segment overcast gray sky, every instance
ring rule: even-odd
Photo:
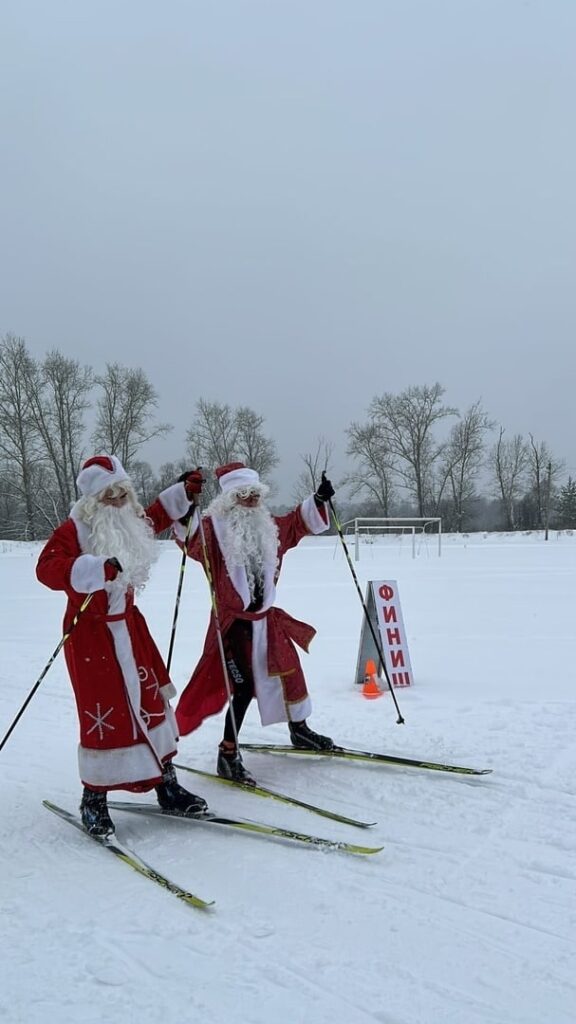
[[[54,347],[102,370],[108,360],[144,367],[161,395],[160,415],[177,429],[143,454],[154,464],[181,455],[197,397],[251,406],[266,417],[267,431],[277,439],[281,461],[276,478],[291,483],[301,467],[297,454],[314,449],[319,433],[334,441],[337,471],[344,468],[345,426],[364,415],[372,395],[440,380],[449,403],[464,409],[478,398],[509,434],[533,432],[576,472],[575,386],[576,266],[576,0],[97,0],[2,0],[0,8],[0,335],[12,330],[40,357]]]

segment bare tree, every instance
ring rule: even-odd
[[[500,427],[499,438],[490,455],[490,464],[497,492],[501,500],[505,516],[506,528],[512,530],[516,528],[516,505],[521,495],[522,487],[528,463],[528,451],[527,446],[521,435],[517,434],[512,439],[505,441],[503,436],[505,432],[504,428]]]
[[[483,410],[480,401],[476,401],[466,412],[457,424],[451,430],[442,461],[447,477],[450,494],[450,500],[446,503],[450,528],[459,531],[463,530],[466,514],[472,500],[475,496],[475,484],[485,456],[485,434],[495,428],[494,424]]]
[[[44,537],[51,533],[67,515],[69,508],[62,512],[57,481],[50,465],[45,460],[35,468],[34,477],[34,492],[33,499],[35,518],[37,525],[37,534]]]
[[[386,448],[386,444],[378,425],[374,422],[363,425],[353,422],[346,432],[349,440],[347,453],[356,459],[355,469],[345,479],[350,488],[351,497],[366,493],[377,506],[384,518],[391,514],[391,506],[394,496],[394,485],[395,459]]]
[[[17,539],[21,536],[17,516],[18,506],[12,478],[9,473],[0,468],[0,537]],[[2,460],[0,460],[0,467],[2,466]]]
[[[325,471],[329,475],[330,460],[333,453],[333,444],[321,435],[317,442],[316,449],[300,456],[305,468],[301,472],[297,478],[293,494],[295,502],[299,503],[319,486],[322,472]]]
[[[44,460],[51,473],[44,481],[45,494],[51,506],[55,502],[58,521],[65,517],[77,495],[76,478],[81,460],[85,429],[84,415],[90,404],[88,396],[93,385],[93,370],[88,367],[81,367],[78,361],[66,358],[57,351],[51,351],[36,372],[28,378],[27,386],[30,404],[38,433],[42,441]]]
[[[96,378],[95,382],[101,389],[102,393],[97,403],[97,421],[92,440],[96,448],[118,457],[126,469],[130,468],[137,452],[147,441],[167,434],[172,428],[168,423],[153,424],[152,411],[158,404],[157,392],[141,369],[130,369],[115,363],[107,365],[105,374]]]
[[[207,481],[203,493],[206,501],[216,492],[216,485],[209,470],[236,461],[241,461],[257,471],[264,481],[278,460],[274,441],[264,435],[263,430],[264,419],[248,407],[232,408],[228,405],[201,399],[196,403],[196,414],[186,436],[187,450],[191,464],[203,467],[207,475]]]
[[[37,529],[35,514],[35,472],[41,463],[42,455],[40,441],[29,396],[29,382],[38,372],[36,363],[27,351],[24,339],[8,333],[0,345],[0,457],[6,478],[11,480],[13,498],[19,507],[15,517],[20,523],[20,536],[30,539],[36,539]]]
[[[194,464],[207,468],[213,468],[236,460],[235,455],[237,436],[237,430],[234,412],[229,405],[199,399],[196,405],[196,412],[190,428],[186,434],[187,452]]]
[[[395,461],[396,472],[403,484],[415,499],[419,516],[433,514],[437,509],[446,477],[444,473],[441,487],[437,486],[434,476],[436,465],[443,456],[447,442],[436,441],[433,432],[438,423],[448,417],[458,415],[458,409],[441,404],[445,389],[438,382],[431,386],[414,386],[397,395],[387,393],[373,399],[369,409],[370,415],[376,422],[386,450]]]
[[[262,429],[264,422],[264,418],[255,413],[250,407],[239,407],[235,413],[235,420],[237,432],[236,450],[241,461],[258,472],[263,479],[268,478],[270,472],[279,461],[275,443],[272,439],[265,436]]]
[[[156,479],[153,471],[149,463],[145,461],[134,460],[130,468],[130,476],[134,489],[141,504],[145,507],[152,503],[157,496],[158,491],[163,488],[158,488]],[[168,482],[173,483],[177,477]]]
[[[196,468],[196,463],[192,465],[190,459],[183,458],[175,462],[166,462],[161,465],[155,482],[157,492],[159,492],[177,481],[181,475],[190,470]]]
[[[554,487],[564,469],[564,462],[553,458],[549,448],[546,442],[536,442],[531,432],[529,436],[530,440],[527,450],[527,462],[528,478],[531,495],[534,505],[534,524],[537,529],[543,529],[546,523],[551,505],[552,493]]]

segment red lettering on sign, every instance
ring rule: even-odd
[[[391,660],[393,668],[405,666],[404,655],[403,650],[391,652]]]
[[[394,595],[394,589],[387,585],[384,585],[379,588],[379,594],[382,599],[387,601],[391,600]]]
[[[393,685],[398,686],[410,686],[410,677],[409,672],[402,672],[398,673],[392,673],[392,679]]]
[[[383,615],[385,623],[392,622],[397,622],[397,614],[395,606],[392,605],[386,608],[383,608]]]
[[[386,631],[388,643],[391,647],[393,644],[400,645],[401,643],[400,632],[398,628],[392,629],[388,628]]]

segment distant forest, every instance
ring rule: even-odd
[[[40,361],[30,355],[24,339],[8,333],[0,342],[0,538],[30,540],[45,538],[67,515],[77,497],[76,476],[84,458],[99,451],[117,455],[130,474],[143,505],[149,504],[162,488],[175,481],[183,470],[195,465],[210,469],[232,461],[244,461],[273,485],[273,471],[278,462],[276,441],[266,434],[264,418],[254,409],[198,399],[180,458],[154,469],[145,459],[146,443],[171,431],[172,426],[157,420],[159,396],[144,371],[112,363],[101,373],[53,349]],[[463,411],[445,404],[443,385],[436,383],[374,396],[367,407],[365,420],[345,426],[349,467],[343,479],[335,479],[339,520],[343,523],[357,517],[442,517],[442,531],[576,529],[576,484],[542,438],[507,434],[505,427],[492,421],[479,400]],[[316,488],[324,468],[331,475],[332,442],[320,436],[312,451],[302,456],[302,470],[293,483],[294,503]],[[208,501],[215,490],[209,472],[203,500]]]

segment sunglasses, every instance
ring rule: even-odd
[[[246,499],[252,497],[260,497],[261,493],[259,488],[250,487],[238,488],[235,494],[242,499]]]

